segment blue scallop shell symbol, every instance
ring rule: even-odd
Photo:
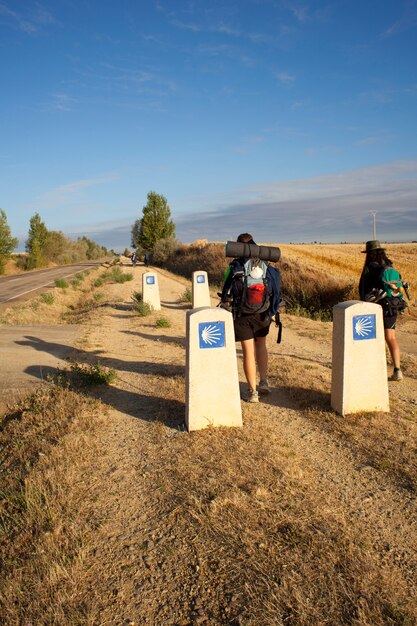
[[[147,276],[146,279],[146,284],[155,284],[155,276],[150,275],[152,276]]]
[[[210,348],[219,348],[225,346],[225,322],[208,322],[206,323],[199,323],[199,347],[203,349]]]
[[[356,341],[360,340],[375,339],[376,337],[376,318],[375,314],[368,314],[370,315],[355,316],[354,315],[352,319],[353,323],[353,339]]]
[[[199,284],[205,283],[205,276],[203,275],[197,275],[197,281],[195,281]]]

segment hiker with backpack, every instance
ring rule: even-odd
[[[393,263],[387,256],[379,241],[372,240],[366,242],[366,249],[361,252],[366,254],[365,261],[359,284],[359,292],[361,300],[378,303],[382,306],[385,339],[394,365],[394,370],[390,380],[399,381],[403,379],[400,363],[400,350],[396,336],[396,323],[398,314],[403,313],[407,306],[404,295],[408,295],[408,285],[402,281],[401,276],[398,271],[393,268]]]
[[[235,340],[240,341],[243,353],[243,367],[248,386],[248,392],[244,399],[252,403],[259,402],[258,392],[265,395],[270,393],[267,375],[268,365],[268,356],[266,341],[272,319],[278,312],[280,301],[280,273],[277,268],[258,258],[239,257],[234,259],[230,264],[226,272],[220,306],[232,312],[234,321]],[[250,233],[243,233],[237,238],[237,242],[256,245]],[[257,389],[257,369],[261,378]]]

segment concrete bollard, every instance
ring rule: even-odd
[[[159,292],[158,275],[154,272],[145,272],[142,276],[142,290],[143,302],[147,303],[155,310],[161,310],[160,297]]]
[[[382,311],[382,307],[377,304],[358,301],[348,301],[336,305],[333,309],[332,381],[331,396],[331,405],[333,409],[343,416],[351,413],[380,411],[389,412],[389,402],[385,345]]]
[[[192,308],[211,307],[211,301],[210,297],[208,279],[207,272],[203,271],[195,271],[192,275]]]
[[[187,312],[186,325],[187,350],[186,355],[186,425],[189,432],[202,429],[212,426],[242,427],[242,417],[236,353],[233,323],[232,315],[223,309],[206,307]]]

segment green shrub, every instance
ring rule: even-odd
[[[106,368],[99,363],[93,364],[88,364],[72,363],[70,367],[71,371],[77,382],[84,386],[97,385],[109,385],[117,378],[117,374],[115,370],[111,368]]]
[[[191,287],[187,287],[181,295],[179,299],[179,302],[182,303],[192,303],[192,289]]]
[[[142,303],[143,301],[143,296],[142,292],[134,291],[132,295],[132,299],[134,303]]]
[[[143,294],[140,292],[133,292],[132,297],[133,305],[133,309],[139,316],[144,317],[149,315],[153,312],[153,307],[148,303],[143,301]]]
[[[65,289],[66,288],[69,286],[68,282],[64,279],[55,279],[55,286],[59,288]]]
[[[102,287],[104,283],[104,280],[102,278],[98,278],[94,281],[93,282],[93,286],[97,288],[100,287]]]
[[[119,266],[114,266],[108,276],[112,280],[117,283],[123,283],[128,281],[133,280],[134,277],[132,273],[123,273],[123,272]]]
[[[82,272],[78,272],[80,273],[75,274],[75,279],[76,279],[81,282],[82,281],[85,279],[86,275],[86,274]]]
[[[53,293],[51,292],[45,292],[40,295],[40,300],[46,304],[51,305],[54,303],[55,297]]]
[[[103,293],[101,292],[95,292],[93,295],[94,300],[97,302],[101,301],[103,297]]]
[[[178,250],[182,248],[182,244],[173,238],[164,238],[166,239],[161,239],[156,242],[151,254],[152,260],[152,264],[160,266],[165,266],[165,265],[171,257],[175,255]]]
[[[156,326],[163,328],[167,328],[171,327],[171,321],[167,318],[163,317],[156,319]]]
[[[81,282],[77,279],[73,279],[72,281],[71,279],[71,285],[74,290],[75,290],[79,287],[80,283]]]

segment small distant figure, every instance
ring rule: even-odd
[[[144,255],[144,264],[147,268],[149,265],[150,257],[149,253],[146,252]]]
[[[137,256],[135,252],[134,252],[131,257],[131,261],[133,266],[135,266],[137,261]]]
[[[399,381],[403,379],[400,362],[400,349],[396,337],[396,324],[398,314],[403,313],[407,306],[404,295],[408,295],[408,284],[402,281],[401,276],[398,271],[393,268],[393,263],[387,256],[385,250],[377,240],[366,241],[366,249],[361,253],[366,253],[365,261],[359,284],[360,300],[381,304],[383,311],[383,319],[385,340],[389,349],[394,366],[394,370],[390,380]]]

